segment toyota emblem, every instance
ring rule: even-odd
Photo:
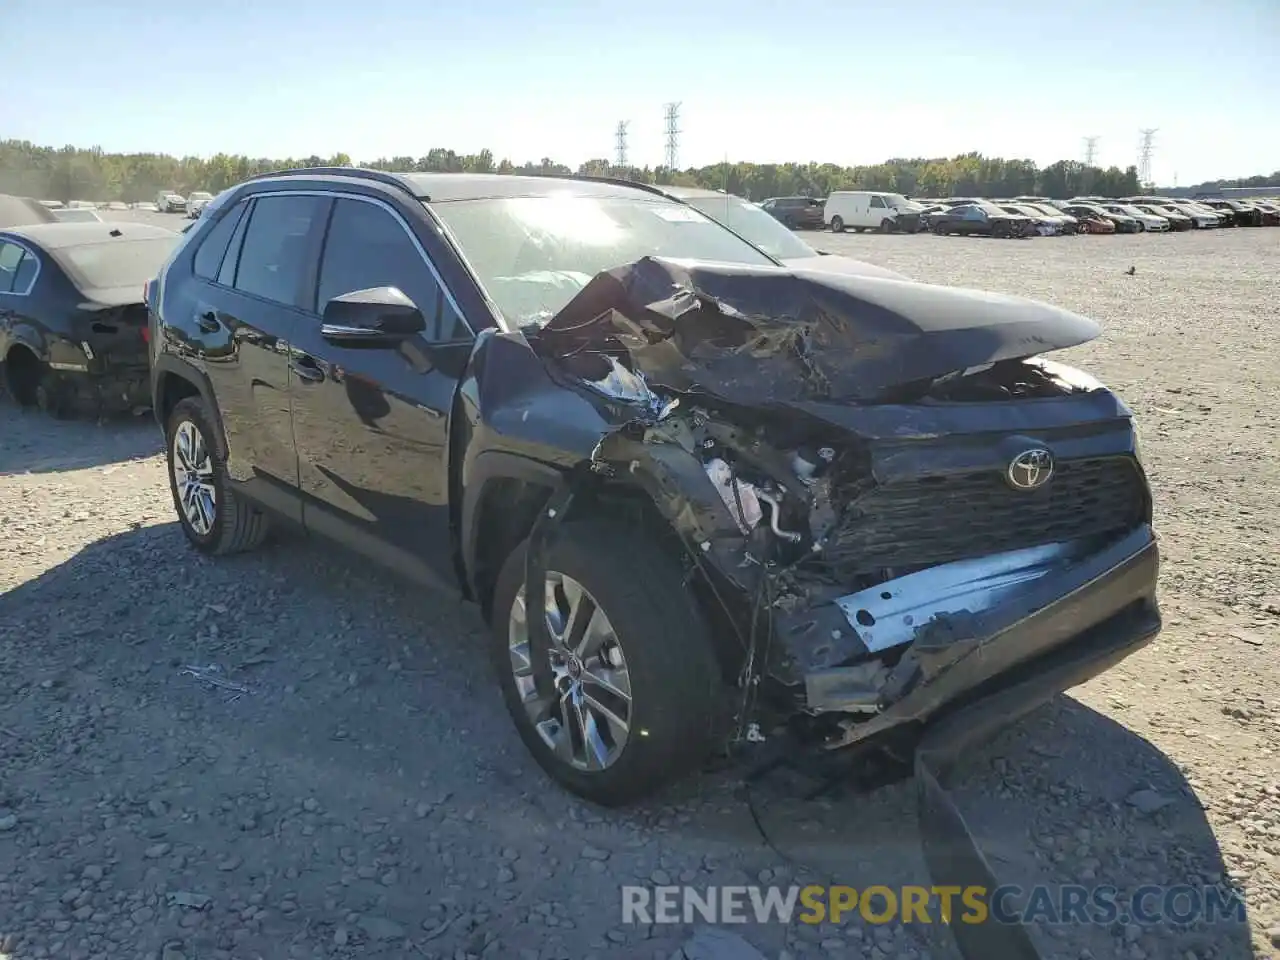
[[[1054,470],[1054,460],[1052,455],[1047,449],[1037,448],[1022,452],[1011,461],[1006,472],[1006,478],[1010,486],[1019,491],[1030,491],[1043,487],[1050,479]]]

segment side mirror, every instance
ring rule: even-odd
[[[321,336],[336,345],[354,347],[395,347],[403,340],[426,330],[425,319],[416,305],[396,287],[378,287],[351,292],[334,298],[325,304],[322,315]]]

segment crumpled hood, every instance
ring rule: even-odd
[[[529,344],[546,361],[585,381],[603,381],[621,364],[643,375],[650,387],[706,394],[746,407],[814,401],[872,402],[899,388],[991,362],[1022,358],[1094,340],[1101,330],[1094,321],[1046,304],[1012,296],[898,280],[781,268],[646,258],[599,274],[539,330],[529,332]]]

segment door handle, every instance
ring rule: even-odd
[[[309,382],[318,382],[325,379],[325,372],[310,358],[299,358],[291,361],[290,368],[301,380]]]
[[[209,333],[214,333],[219,331],[221,327],[214,312],[209,311],[199,315],[196,320],[197,326],[202,332]]]

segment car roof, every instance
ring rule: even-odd
[[[7,228],[5,232],[21,239],[25,239],[47,250],[60,249],[124,238],[130,240],[157,239],[175,236],[172,230],[149,224],[125,222],[103,221],[78,222],[64,221],[60,222],[27,225]]]
[[[743,199],[734,195],[720,191],[703,188],[665,185],[658,185],[657,189],[663,193],[678,199],[726,198]]]
[[[52,209],[35,200],[21,197],[0,194],[0,229],[11,229],[19,226],[54,222],[56,218]]]
[[[524,198],[570,195],[584,197],[637,199],[641,194],[649,197],[662,196],[661,189],[619,179],[558,176],[463,173],[405,173],[342,167],[322,167],[277,171],[250,178],[246,183],[307,179],[337,182],[346,179],[379,183],[403,190],[422,202],[435,203],[468,200]]]

